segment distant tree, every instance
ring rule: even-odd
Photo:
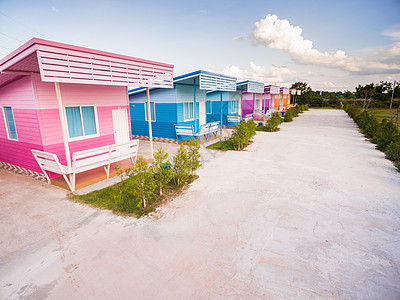
[[[354,93],[349,91],[347,91],[343,93],[343,97],[346,99],[353,99],[354,95]]]
[[[307,83],[303,82],[294,82],[296,83],[292,84],[291,88],[301,90],[302,95],[303,94],[310,93],[312,92],[311,86],[310,88]]]

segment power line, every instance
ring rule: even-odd
[[[2,12],[0,12],[0,14],[6,17],[16,23],[24,27],[32,32],[35,32],[43,36],[44,36],[43,34],[35,29],[24,24],[7,15]]]
[[[2,32],[0,32],[0,34],[1,34],[7,37],[12,39],[23,43],[24,42],[16,38]]]
[[[0,45],[0,47],[5,49],[12,50],[13,50],[13,49]]]

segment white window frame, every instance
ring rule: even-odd
[[[254,105],[256,107],[253,109],[257,110],[261,110],[262,104],[261,106],[262,102],[261,99],[258,99],[256,97]],[[257,104],[257,99],[259,101],[258,107]]]
[[[193,121],[194,119],[194,101],[184,101],[183,104],[183,115],[184,121]],[[192,103],[193,108],[192,113],[192,118],[186,119],[185,116],[185,103]]]
[[[156,102],[152,101],[150,103],[150,109],[151,111],[151,106],[153,103],[154,115],[154,120],[150,120],[153,122],[156,122],[156,116],[155,103]],[[147,110],[147,102],[144,102],[145,112],[145,121],[148,121],[147,115],[148,117]]]
[[[206,100],[206,114],[212,114],[212,101],[210,100]],[[207,105],[208,101],[210,105],[210,112],[207,112]]]
[[[2,106],[3,117],[7,134],[7,137],[9,140],[18,141],[18,132],[16,126],[15,118],[13,109],[11,105],[6,105]],[[7,108],[7,107],[11,108],[11,110],[14,122],[14,126],[16,131],[17,138],[15,139],[11,137],[7,121],[6,117],[5,108]]]
[[[239,112],[238,111],[239,107],[238,109],[239,101],[237,100],[230,100],[230,113],[234,114]]]
[[[65,116],[66,128],[68,139],[68,141],[74,141],[83,140],[100,136],[99,129],[98,119],[97,110],[97,105],[93,104],[82,104],[80,105],[64,105],[64,112]],[[86,135],[85,136],[83,124],[82,110],[80,109],[81,122],[82,130],[83,135],[78,137],[73,137],[71,138],[69,134],[68,122],[66,110],[67,107],[92,107],[94,108],[94,112],[96,129],[96,134]]]

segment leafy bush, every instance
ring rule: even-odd
[[[126,181],[124,188],[124,198],[127,202],[129,208],[135,202],[132,200],[137,199],[137,207],[142,206],[146,208],[148,201],[149,203],[156,197],[154,192],[157,185],[154,177],[147,163],[143,157],[139,156],[135,164],[128,172],[130,175]]]
[[[241,150],[245,148],[249,143],[251,139],[256,133],[256,128],[257,126],[253,120],[246,121],[243,118],[237,127],[236,126],[229,140],[235,150]]]
[[[372,142],[376,143],[377,145],[377,149],[381,150],[382,151],[386,151],[387,146],[392,142],[396,142],[400,140],[400,135],[399,131],[393,123],[385,119],[384,118],[377,128],[375,136],[372,138]]]
[[[201,166],[199,148],[200,150],[200,142],[197,140],[191,140],[188,144],[189,147],[188,152],[188,160],[189,168],[191,176],[194,176],[195,171]]]
[[[293,115],[293,110],[294,110],[293,108],[289,108],[286,112],[284,116],[284,122],[289,122],[293,121],[294,116]]]
[[[283,122],[283,120],[280,115],[280,114],[276,112],[272,116],[267,122],[266,126],[265,127],[265,131],[271,132],[275,132],[279,130],[278,126]]]
[[[179,149],[178,149],[177,153],[173,158],[173,171],[174,179],[176,184],[179,185],[186,180],[189,179],[190,173],[190,166],[189,161],[188,152],[184,145],[182,144],[181,144]]]
[[[149,166],[143,157],[139,156],[135,164],[132,168],[123,171],[116,167],[117,173],[122,179],[126,177],[128,178],[112,186],[83,195],[73,195],[72,197],[82,202],[119,212],[126,213],[133,213],[138,217],[154,210],[163,199],[175,196],[184,184],[192,182],[196,178],[195,173],[196,169],[200,166],[199,143],[196,141],[189,145],[189,152],[182,144],[178,152],[173,158],[174,165],[172,167],[167,154],[161,147],[154,155],[154,162]]]
[[[361,130],[367,138],[371,138],[375,136],[376,135],[376,131],[379,125],[379,122],[376,117],[368,113],[368,111],[363,111],[357,115],[354,119]]]
[[[377,144],[376,148],[384,152],[385,152],[387,158],[395,162],[396,167],[400,172],[400,133],[396,125],[384,118],[380,123],[374,115],[372,115],[367,111],[359,108],[348,103],[342,103],[343,109],[352,117],[359,127],[362,133],[368,138],[370,138],[370,141]]]
[[[394,142],[392,141],[387,147],[385,153],[387,158],[391,160],[396,162],[400,162],[400,141]]]
[[[173,172],[171,168],[171,164],[169,160],[168,159],[168,152],[167,154],[161,146],[154,154],[154,160],[151,166],[151,170],[155,179],[157,188],[159,192],[159,195],[162,196],[163,194],[163,188],[168,184],[169,184],[173,176]]]

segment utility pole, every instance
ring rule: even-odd
[[[393,84],[392,97],[391,95],[390,109],[392,109],[392,105],[393,101],[394,93],[396,85],[396,81],[395,80]]]

